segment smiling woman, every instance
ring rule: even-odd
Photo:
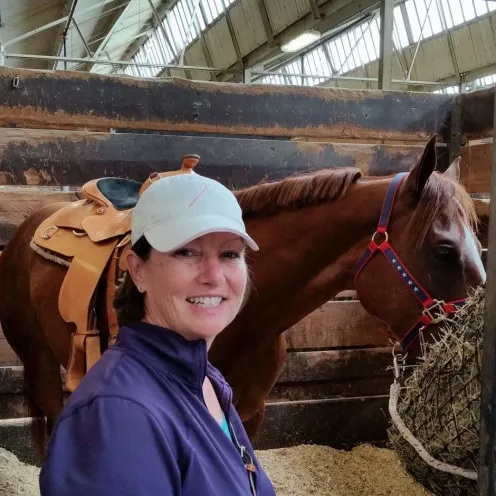
[[[274,495],[273,486],[257,461],[250,442],[232,402],[232,391],[218,370],[208,362],[207,352],[215,337],[234,320],[244,301],[248,283],[248,272],[245,255],[247,249],[258,250],[257,244],[246,233],[239,204],[233,194],[218,182],[192,172],[158,179],[143,192],[133,214],[131,229],[131,248],[127,253],[128,278],[116,300],[120,321],[124,323],[114,344],[88,372],[70,398],[55,427],[40,478],[41,495],[144,495],[157,494],[180,495]]]

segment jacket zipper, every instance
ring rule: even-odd
[[[237,438],[232,424],[230,420],[230,411],[232,403],[232,392],[229,387],[228,392],[228,405],[226,417],[231,435],[235,446],[240,455],[248,475],[250,490],[252,496],[257,496],[256,487],[257,480],[256,477],[256,467],[251,456],[244,446],[240,444]],[[207,406],[204,400],[202,391],[200,387],[200,398],[203,404]],[[207,375],[207,370],[208,366],[206,360],[204,364],[205,370],[205,378]],[[224,384],[221,388],[225,388]]]
[[[244,446],[240,444],[238,440],[232,424],[230,420],[230,410],[232,402],[232,393],[230,389],[228,389],[229,402],[228,403],[228,409],[226,417],[233,441],[236,448],[239,452],[244,465],[247,472],[252,496],[257,496],[256,487],[257,480],[256,477],[256,467],[251,456]]]

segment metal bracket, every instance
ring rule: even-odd
[[[20,84],[20,78],[18,77],[14,77],[12,81],[12,87],[16,89],[19,88]]]

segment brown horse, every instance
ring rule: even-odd
[[[263,420],[264,402],[280,372],[285,356],[285,344],[283,332],[341,291],[355,288],[361,302],[369,312],[386,322],[400,341],[421,314],[422,306],[385,257],[372,255],[354,282],[354,268],[367,247],[376,228],[386,194],[394,178],[360,180],[359,169],[336,169],[293,177],[279,182],[261,184],[236,193],[244,213],[247,229],[262,249],[249,258],[253,289],[246,305],[236,319],[215,341],[210,352],[210,361],[221,370],[234,390],[234,402],[252,438]],[[435,138],[426,147],[422,159],[398,187],[389,221],[387,236],[396,253],[426,291],[440,300],[451,301],[466,297],[470,289],[484,282],[485,274],[480,257],[480,247],[473,233],[476,217],[470,198],[456,180],[458,164],[454,164],[445,174],[433,174],[436,164]],[[73,326],[62,320],[58,310],[58,293],[67,269],[36,255],[29,245],[36,227],[49,215],[64,205],[59,203],[43,208],[24,221],[3,252],[0,262],[0,320],[7,339],[24,364],[26,390],[36,408],[32,414],[47,417],[48,432],[64,404],[59,366],[67,366]],[[101,324],[102,342],[106,342],[108,331]],[[105,316],[103,300],[97,312]],[[415,351],[418,340],[414,340],[411,350]]]

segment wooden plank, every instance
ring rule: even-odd
[[[313,444],[328,445],[339,449],[348,448],[361,443],[383,443],[387,438],[388,418],[388,396],[365,397],[267,403],[264,421],[260,430],[254,441],[254,449],[267,449],[294,446],[300,444]]]
[[[77,131],[18,129],[4,129],[0,135],[0,184],[66,186],[80,186],[89,180],[104,176],[124,177],[142,182],[155,170],[167,171],[179,168],[182,156],[193,152],[201,157],[198,172],[218,180],[230,187],[243,187],[255,184],[263,179],[276,180],[295,173],[324,168],[355,166],[360,168],[364,175],[381,176],[410,170],[420,158],[423,151],[423,145],[387,145],[303,142],[284,140],[184,136],[155,134],[105,133]],[[446,146],[438,146],[440,169],[447,166],[448,150]]]
[[[309,349],[346,347],[388,346],[389,340],[383,326],[380,321],[369,314],[358,301],[330,301],[320,307],[293,326],[285,333],[288,349]]]
[[[0,125],[4,127],[18,127],[64,129],[82,129],[107,131],[111,128],[132,130],[141,129],[186,133],[192,132],[237,135],[294,137],[298,136],[354,138],[370,138],[426,141],[435,131],[444,135],[448,132],[453,96],[415,92],[385,92],[366,90],[349,90],[334,88],[235,84],[204,82],[176,79],[137,79],[124,76],[109,76],[67,71],[61,73],[2,67],[0,71]],[[19,76],[19,88],[13,88],[12,79]]]
[[[76,192],[49,191],[42,191],[44,190],[33,191],[26,189],[18,189],[9,191],[4,190],[0,191],[0,246],[4,246],[11,238],[14,232],[21,223],[31,214],[40,208],[51,203],[62,201],[73,201],[79,198]]]
[[[470,193],[486,193],[490,192],[491,176],[492,150],[492,144],[477,144],[479,145],[466,146],[461,148],[460,181]]]
[[[460,98],[462,107],[461,112],[461,129],[462,137],[465,141],[493,136],[494,93],[494,87],[483,89],[467,93],[461,93]]]
[[[304,352],[294,352],[288,353],[282,370],[277,382],[302,382],[346,379],[357,378],[364,378],[376,375],[391,375],[391,371],[386,370],[392,363],[392,347],[387,347],[368,349],[314,351]]]

